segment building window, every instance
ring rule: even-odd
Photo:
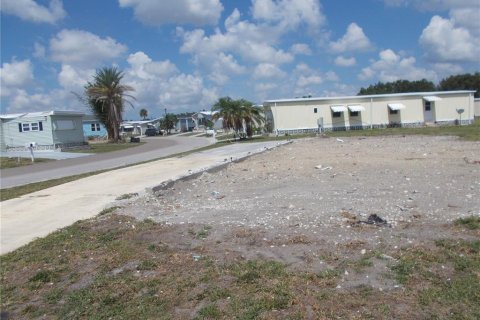
[[[359,116],[359,111],[350,111],[350,117],[355,117]]]
[[[98,123],[92,123],[91,126],[91,131],[100,131],[100,124]]]
[[[23,132],[30,131],[30,124],[28,123],[23,123],[22,126],[22,130]]]
[[[390,108],[389,113],[390,115],[394,115],[398,114],[398,110],[391,110]]]
[[[75,129],[75,122],[72,120],[58,120],[54,122],[56,126],[55,130],[71,130]]]
[[[425,111],[431,111],[431,102],[429,101],[425,101]]]
[[[318,111],[318,109],[316,108],[314,108],[314,113],[317,113]]]
[[[342,112],[333,112],[332,115],[333,118],[338,118],[342,116]]]
[[[39,131],[43,131],[43,127],[42,122],[33,122],[31,123],[19,123],[18,128],[19,126],[19,132]]]

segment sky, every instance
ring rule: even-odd
[[[356,95],[361,88],[380,82],[426,79],[435,83],[451,75],[480,71],[480,0],[92,0],[0,0],[1,20],[1,97],[0,114],[58,110],[90,111],[74,94],[83,94],[84,87],[99,68],[115,66],[124,72],[123,83],[134,87],[132,105],[125,108],[125,119],[139,119],[139,109],[146,108],[151,118],[162,116],[165,111],[175,113],[209,110],[220,97],[243,98],[258,104],[270,99],[294,98],[309,95],[322,97]]]

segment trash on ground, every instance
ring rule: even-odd
[[[391,227],[391,226],[387,221],[376,214],[370,214],[366,221],[365,220],[361,220],[356,223],[360,223],[369,224],[371,225],[386,226]]]

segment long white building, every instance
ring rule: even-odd
[[[272,125],[273,131],[282,134],[287,133],[291,134],[321,131],[340,130],[351,130],[392,127],[411,127],[422,126],[426,124],[468,124],[474,121],[474,91],[468,90],[460,91],[424,92],[337,97],[324,97],[289,99],[270,100],[263,102],[267,119]]]

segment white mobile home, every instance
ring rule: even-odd
[[[1,150],[13,150],[24,149],[26,144],[35,143],[36,149],[41,150],[62,148],[84,144],[84,137],[82,123],[83,113],[71,111],[50,111],[46,112],[42,112],[0,115]]]
[[[466,124],[472,123],[474,118],[474,91],[445,91],[443,92],[423,92],[354,96],[270,100],[263,102],[267,119],[272,125],[273,130],[279,134],[288,133],[294,134],[298,133],[335,130],[352,130],[372,128],[381,128],[398,126],[405,127],[421,126],[429,123],[434,124],[453,124],[457,123]]]

